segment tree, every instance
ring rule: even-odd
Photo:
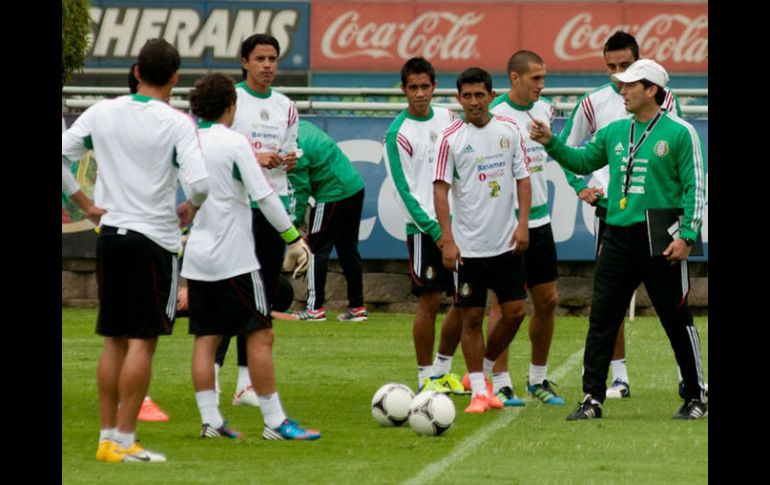
[[[91,20],[88,12],[89,4],[89,0],[62,0],[62,87],[70,79],[73,72],[81,68],[84,64],[88,39],[86,38],[90,32]]]

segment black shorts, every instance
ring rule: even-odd
[[[485,307],[487,299],[487,289],[491,289],[496,293],[499,303],[504,303],[508,301],[523,300],[526,296],[524,260],[521,254],[517,255],[512,252],[507,252],[497,256],[485,258],[463,258],[463,264],[459,266],[459,271],[455,273],[457,286],[454,302],[457,307]]]
[[[259,271],[254,271],[222,280],[208,282],[188,279],[189,323],[188,333],[196,336],[213,335],[224,335],[231,336],[272,327],[269,305]]]
[[[97,238],[96,249],[96,268],[99,304],[96,333],[106,337],[131,338],[154,338],[160,335],[169,335],[173,332],[177,291],[177,272],[178,260],[176,254],[166,250],[142,234],[134,231],[103,225]]]
[[[412,283],[412,294],[419,297],[424,291],[445,291],[448,296],[453,296],[454,289],[453,273],[444,267],[442,260],[442,255],[437,245],[430,236],[421,233],[414,235],[407,235],[407,245],[409,254],[410,272]]]
[[[557,280],[558,275],[557,264],[557,254],[551,226],[550,223],[543,226],[529,229],[529,245],[524,254],[527,286],[530,288],[536,285]]]

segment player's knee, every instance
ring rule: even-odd
[[[533,305],[536,311],[546,313],[550,313],[554,312],[558,304],[559,298],[558,292],[554,288],[554,291],[548,293],[533,301]]]

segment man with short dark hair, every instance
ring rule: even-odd
[[[579,99],[560,135],[568,146],[579,146],[587,137],[592,136],[600,129],[612,122],[628,116],[620,90],[622,83],[612,81],[588,93]],[[597,251],[606,223],[607,203],[606,192],[610,169],[606,166],[592,173],[594,186],[589,187],[583,177],[564,169],[567,180],[582,201],[596,207],[595,239]],[[639,47],[635,38],[630,34],[623,31],[618,31],[609,37],[604,46],[603,53],[608,75],[624,72],[633,63],[639,59]],[[612,383],[607,390],[607,399],[630,398],[630,386],[625,357],[625,323],[622,321],[616,340],[611,363]],[[661,105],[670,112],[682,116],[678,101],[670,90],[660,90],[656,96],[666,96]]]
[[[431,100],[436,87],[435,72],[430,62],[421,57],[407,59],[401,70],[401,89],[407,99],[408,107],[400,113],[390,125],[385,136],[384,156],[400,202],[407,214],[406,223],[407,243],[413,294],[419,298],[413,326],[413,336],[418,372],[418,390],[430,390],[444,393],[467,394],[457,375],[450,372],[454,353],[459,343],[462,327],[458,311],[454,306],[450,307],[442,325],[439,347],[434,359],[435,321],[444,296],[454,294],[453,274],[442,265],[441,252],[436,243],[441,235],[433,203],[433,181],[435,173],[436,141],[441,132],[457,118],[449,109],[432,105]]]
[[[297,161],[298,114],[296,106],[288,97],[271,89],[276,73],[280,49],[277,39],[267,34],[253,34],[241,43],[240,61],[244,80],[236,85],[237,105],[236,115],[232,125],[233,130],[245,136],[256,153],[258,161],[266,175],[268,181],[281,199],[291,218],[294,214],[287,172],[293,169]],[[279,276],[286,245],[278,233],[267,220],[256,202],[252,200],[252,231],[254,236],[256,256],[260,263],[267,296],[272,308],[277,296]],[[258,400],[249,378],[245,340],[240,336],[237,340],[238,356],[238,376],[236,388],[232,401],[233,405],[243,405],[258,406]],[[229,340],[225,339],[220,346],[217,357],[218,366],[223,365]]]
[[[314,440],[320,437],[319,431],[304,429],[296,422],[287,418],[276,388],[272,348],[275,336],[272,328],[270,308],[253,249],[254,243],[249,224],[251,213],[248,200],[258,201],[265,217],[289,246],[289,259],[295,264],[289,269],[300,273],[307,269],[310,252],[255,160],[253,150],[242,135],[229,129],[236,112],[236,94],[232,80],[223,74],[212,73],[198,80],[190,96],[191,109],[198,118],[201,149],[211,178],[211,190],[206,204],[196,216],[186,248],[181,274],[188,282],[190,323],[189,332],[194,335],[192,374],[196,400],[201,416],[201,438],[237,438],[241,434],[229,427],[220,413],[215,386],[215,354],[223,335],[245,336],[248,353],[248,369],[257,394],[264,421],[263,438],[273,440]]]
[[[627,111],[633,116],[616,121],[597,131],[595,139],[579,149],[566,146],[559,137],[553,137],[549,127],[538,120],[533,123],[531,137],[543,145],[555,160],[576,173],[586,174],[609,164],[607,227],[601,239],[594,279],[592,302],[584,359],[583,390],[586,394],[579,406],[567,419],[576,420],[602,418],[602,404],[606,397],[606,380],[617,331],[632,295],[639,283],[643,282],[669,339],[684,381],[684,403],[672,418],[679,419],[701,419],[708,415],[700,352],[700,340],[687,304],[689,285],[687,258],[701,227],[705,204],[705,162],[700,139],[693,126],[664,108],[662,93],[669,80],[666,70],[654,60],[642,59],[632,64],[625,72],[613,74],[613,80],[622,83],[620,90]],[[648,233],[650,212],[680,209],[683,214],[671,241],[661,254],[653,254]]]
[[[116,462],[166,461],[165,456],[145,449],[136,441],[135,432],[137,414],[149,386],[152,360],[158,336],[172,334],[176,302],[177,254],[181,246],[180,221],[186,225],[206,198],[208,191],[208,175],[202,158],[194,125],[190,117],[168,106],[164,101],[177,81],[180,58],[176,49],[164,39],[151,39],[141,48],[134,73],[140,83],[137,94],[101,101],[86,110],[62,136],[62,156],[70,160],[78,159],[91,147],[100,164],[95,190],[96,204],[107,211],[101,218],[96,250],[99,305],[97,333],[105,337],[97,372],[100,407],[101,432],[96,458],[101,461]],[[192,199],[176,207],[175,187],[180,174]]]
[[[457,79],[458,100],[463,108],[465,119],[455,121],[447,127],[437,141],[434,187],[434,205],[441,232],[438,244],[442,252],[442,262],[447,269],[455,272],[455,304],[458,308],[463,327],[461,341],[468,371],[472,396],[470,405],[464,411],[468,413],[485,413],[490,407],[500,409],[504,405],[487,387],[484,376],[488,374],[497,358],[513,339],[525,315],[524,300],[526,295],[523,253],[527,248],[529,240],[528,225],[531,196],[528,165],[529,161],[524,145],[524,138],[514,121],[489,114],[489,105],[494,98],[491,78],[486,71],[475,67],[464,70]],[[488,288],[496,293],[501,309],[501,320],[488,337],[485,353],[482,326]],[[517,196],[521,215],[517,224],[511,210]],[[452,218],[450,222],[448,193],[452,188]]]
[[[532,300],[532,311],[528,328],[531,345],[531,358],[528,373],[527,392],[546,404],[563,405],[564,401],[547,378],[547,362],[555,326],[555,311],[558,300],[556,281],[558,277],[556,249],[548,205],[548,184],[545,171],[547,156],[543,147],[529,138],[529,128],[534,120],[539,120],[550,125],[554,115],[554,108],[550,101],[542,98],[540,94],[544,87],[546,72],[545,62],[538,54],[527,50],[519,50],[510,57],[507,65],[510,89],[496,98],[490,106],[491,113],[511,119],[520,127],[530,162],[528,166],[532,188],[532,205],[529,215],[529,245],[524,255],[527,289]],[[493,391],[508,406],[523,406],[525,402],[516,396],[508,370],[508,348],[501,353],[492,370]],[[488,334],[493,331],[500,317],[499,305],[493,294],[487,329]]]

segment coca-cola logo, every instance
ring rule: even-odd
[[[659,14],[640,24],[626,25],[592,24],[592,14],[582,12],[566,22],[555,39],[554,52],[561,60],[572,61],[603,56],[603,46],[609,36],[617,30],[624,30],[634,35],[640,47],[641,54],[661,62],[668,60],[678,63],[700,63],[706,60],[708,52],[708,16],[704,13],[693,18],[680,14]]]
[[[370,57],[374,59],[398,57],[404,59],[416,56],[422,56],[428,59],[449,60],[467,60],[480,57],[476,47],[478,36],[469,32],[470,28],[477,24],[485,17],[482,13],[468,12],[460,15],[450,12],[428,11],[409,22],[361,22],[358,11],[348,11],[341,15],[330,24],[323,36],[321,44],[321,51],[328,59],[345,59],[359,56]]]

